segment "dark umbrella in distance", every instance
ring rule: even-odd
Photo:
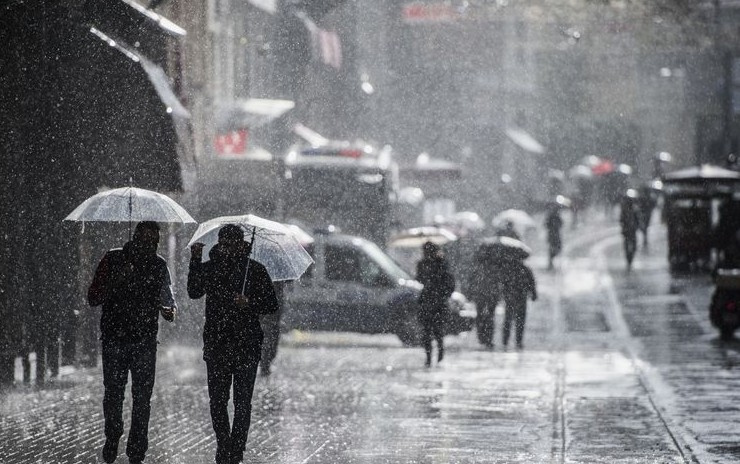
[[[510,237],[502,236],[488,237],[481,240],[479,247],[479,253],[486,255],[492,259],[513,260],[523,260],[527,258],[531,255],[531,249],[521,241]]]
[[[701,165],[689,167],[684,169],[670,172],[664,175],[663,180],[664,184],[678,183],[687,184],[733,183],[740,181],[740,172],[727,169],[715,165],[707,164],[701,164]]]

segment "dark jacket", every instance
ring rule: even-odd
[[[639,225],[639,219],[638,212],[632,202],[623,202],[621,206],[620,215],[620,222],[622,235],[628,237],[634,238],[637,232]]]
[[[209,260],[203,263],[191,259],[187,285],[190,298],[197,299],[206,296],[205,323],[203,334],[204,346],[204,357],[205,361],[216,360],[223,356],[236,360],[245,359],[249,350],[260,349],[263,335],[258,316],[278,311],[279,305],[270,276],[263,265],[248,258],[246,253],[234,258],[229,258],[219,252],[219,246],[215,244],[209,255]],[[249,262],[246,289],[248,301],[246,308],[238,308],[235,303],[235,296],[241,294],[247,268]]]
[[[102,340],[111,340],[125,342],[156,341],[158,330],[158,318],[163,305],[174,306],[174,300],[172,296],[170,276],[165,259],[155,253],[138,253],[135,242],[128,242],[121,248],[110,250],[104,255],[97,268],[92,282],[88,290],[88,301],[91,306],[102,305],[100,327]]]
[[[480,309],[488,305],[495,307],[499,300],[501,295],[500,286],[501,260],[496,258],[484,250],[480,250],[474,260],[469,295]]]
[[[504,299],[507,306],[526,304],[527,297],[530,296],[533,301],[537,299],[536,285],[533,273],[530,268],[520,261],[510,261],[502,266],[502,271],[500,274],[501,287]]]
[[[421,307],[421,316],[440,313],[447,311],[447,301],[453,292],[455,287],[455,280],[449,269],[446,261],[442,257],[427,258],[425,257],[417,263],[417,280],[424,285],[419,300]]]

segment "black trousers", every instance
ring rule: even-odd
[[[493,347],[493,338],[495,326],[495,310],[498,303],[498,298],[486,298],[488,299],[478,301],[478,313],[476,321],[477,336],[480,343],[488,347]]]
[[[517,345],[521,345],[523,341],[523,336],[526,318],[527,302],[526,297],[522,299],[513,299],[509,301],[505,301],[505,315],[503,325],[502,341],[505,346],[508,343],[512,322],[515,324],[515,335]]]
[[[206,361],[207,368],[208,388],[210,403],[210,411],[218,448],[222,450],[229,449],[236,453],[244,452],[251,421],[251,404],[258,367],[261,355],[261,343],[254,343],[247,351],[244,357],[231,357],[227,354],[222,355],[215,359],[211,358]],[[228,405],[232,383],[234,394],[234,418],[232,426],[228,413]]]
[[[117,442],[123,434],[122,406],[129,372],[131,372],[132,384],[132,400],[131,427],[125,452],[131,460],[143,460],[148,448],[148,426],[150,415],[150,404],[155,378],[157,340],[149,340],[137,343],[128,343],[103,340],[102,352],[104,385],[105,389],[103,403],[106,439]]]
[[[426,354],[427,361],[430,362],[432,355],[432,340],[436,340],[439,353],[444,353],[444,347],[443,340],[447,321],[446,318],[446,306],[440,307],[431,307],[427,308],[423,307],[418,319],[421,325],[422,330],[421,337],[422,344]]]

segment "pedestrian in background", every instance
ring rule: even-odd
[[[631,189],[622,197],[620,204],[620,215],[619,219],[621,227],[621,232],[623,236],[623,243],[627,265],[627,269],[631,270],[632,264],[636,250],[637,244],[637,231],[639,227],[640,218],[635,200],[636,196],[635,191]]]
[[[505,307],[505,313],[503,325],[502,342],[505,348],[508,344],[512,324],[514,324],[516,345],[519,350],[523,347],[523,336],[525,327],[528,297],[535,302],[537,298],[536,284],[533,273],[529,267],[525,265],[523,261],[516,259],[511,259],[502,264],[502,270],[499,275]]]
[[[156,222],[146,221],[137,224],[132,240],[128,242],[122,248],[109,250],[100,261],[88,291],[88,301],[91,306],[102,305],[100,325],[102,345],[103,377],[105,389],[103,403],[106,441],[102,451],[103,459],[106,463],[114,463],[118,452],[118,444],[123,432],[122,407],[129,371],[132,379],[132,404],[131,423],[126,450],[130,463],[139,463],[144,460],[148,446],[148,426],[150,414],[150,403],[155,377],[158,325],[159,316],[170,322],[174,321],[176,306],[172,292],[170,274],[165,260],[156,253],[161,233]]]
[[[242,462],[251,420],[251,403],[262,348],[263,336],[259,316],[279,311],[279,306],[269,274],[263,265],[250,259],[251,245],[244,241],[244,233],[240,227],[230,224],[222,227],[218,234],[218,243],[210,250],[208,262],[202,262],[203,243],[196,243],[191,246],[191,258],[187,285],[190,298],[198,299],[206,295],[203,357],[206,364],[211,419],[217,442],[216,464],[234,464]],[[232,383],[234,394],[234,413],[233,424],[229,420],[228,405]]]
[[[560,216],[560,207],[556,204],[550,206],[547,214],[545,223],[547,231],[548,245],[548,269],[554,269],[554,258],[560,254],[562,247],[561,230],[563,223],[562,219]]]
[[[647,248],[648,244],[648,230],[651,220],[653,211],[657,204],[653,194],[650,188],[644,185],[640,190],[636,201],[639,220],[638,223],[639,229],[643,236],[643,247]]]
[[[264,334],[264,338],[260,363],[260,373],[264,376],[269,376],[271,373],[271,366],[277,354],[281,331],[281,317],[284,304],[285,282],[275,282],[274,287],[279,306],[279,309],[275,312],[263,315],[260,320]]]
[[[422,342],[426,355],[425,367],[431,366],[432,356],[432,339],[436,340],[438,351],[437,362],[441,362],[444,357],[444,346],[443,339],[449,311],[447,301],[455,289],[455,280],[452,274],[439,246],[431,242],[427,242],[422,247],[423,257],[417,264],[417,279],[423,286],[419,300],[420,305],[419,320],[422,327]]]
[[[495,310],[501,299],[500,280],[500,261],[496,255],[489,246],[481,245],[478,249],[474,261],[469,295],[476,304],[477,311],[476,326],[478,341],[488,348],[494,348],[493,338],[495,326]]]

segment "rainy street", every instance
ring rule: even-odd
[[[530,308],[523,350],[503,349],[498,323],[492,351],[479,347],[474,332],[447,337],[448,354],[442,363],[424,369],[421,349],[404,348],[394,336],[298,331],[284,334],[272,376],[257,379],[247,457],[249,462],[321,463],[431,463],[466,462],[535,463],[626,463],[737,462],[737,425],[740,421],[738,354],[736,343],[722,344],[708,322],[705,309],[710,290],[710,280],[669,275],[665,258],[665,228],[653,226],[648,249],[639,249],[632,273],[626,273],[617,225],[607,220],[583,225],[577,241],[566,236],[564,253],[554,272],[545,270],[546,259],[538,252],[530,259],[538,280],[541,298]],[[98,463],[102,443],[101,372],[94,369],[68,370],[47,389],[19,388],[3,392],[0,410],[0,461],[4,463]],[[146,463],[211,463],[215,445],[209,418],[204,364],[197,348],[161,345],[150,427],[150,450]]]
[[[0,329],[0,464],[233,464],[660,463],[740,463],[740,0],[0,0]]]

